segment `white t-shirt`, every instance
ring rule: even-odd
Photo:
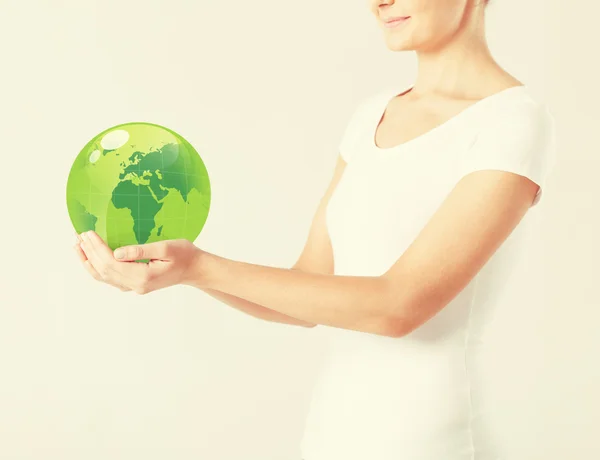
[[[466,288],[435,316],[407,336],[395,338],[338,328],[325,328],[329,343],[323,370],[316,385],[301,447],[303,460],[496,460],[504,458],[498,426],[494,424],[487,366],[494,366],[484,356],[494,310],[502,307],[502,292],[506,289],[511,269],[521,255],[528,233],[522,231],[529,213]],[[546,179],[555,161],[555,139],[554,120],[545,103],[536,100],[524,85],[503,90],[473,104],[446,122],[421,136],[393,148],[378,148],[374,141],[375,130],[389,101],[406,90],[391,87],[365,99],[351,117],[340,144],[340,151],[347,165],[327,208],[326,221],[333,248],[336,275],[377,276],[387,271],[408,247],[461,177],[475,170],[500,169],[526,176],[541,186],[532,206],[539,204]]]

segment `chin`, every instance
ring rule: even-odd
[[[397,40],[387,39],[386,44],[387,48],[391,51],[411,51],[415,50],[415,46],[410,40],[402,39],[403,40],[395,39]]]

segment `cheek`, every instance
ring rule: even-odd
[[[381,1],[375,0],[367,0],[367,5],[369,10],[372,14],[376,15],[378,10],[378,6],[380,2]]]
[[[444,36],[451,32],[454,28],[454,23],[453,18],[440,14],[434,15],[436,16],[429,17],[421,29],[422,34],[429,39],[440,37]]]
[[[434,22],[433,27],[445,33],[452,33],[459,28],[465,11],[464,0],[446,0],[434,13],[430,15],[431,21]]]
[[[439,11],[435,14],[425,15],[419,18],[412,26],[411,33],[411,37],[415,44],[421,44],[432,43],[442,41],[451,36],[455,33],[460,24],[461,17],[457,15],[455,10],[453,11]]]
[[[453,34],[460,25],[465,7],[465,0],[423,0],[415,16],[418,20],[414,32],[421,37],[428,40],[440,38]]]

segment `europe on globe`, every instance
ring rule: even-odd
[[[66,195],[69,216],[77,234],[93,229],[103,239],[112,250],[124,245],[143,244],[164,240],[184,238],[193,242],[200,233],[207,219],[210,207],[211,189],[207,170],[198,152],[181,136],[168,128],[155,124],[143,122],[133,122],[115,126],[102,132],[89,141],[75,159],[68,177]]]

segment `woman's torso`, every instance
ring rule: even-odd
[[[522,224],[510,236],[470,284],[433,318],[410,334],[400,339],[335,328],[323,329],[330,342],[322,373],[316,385],[302,445],[303,460],[496,460],[501,458],[499,436],[490,406],[491,392],[486,379],[486,336],[494,310],[502,302],[502,294],[512,266],[522,248],[524,229]],[[476,135],[472,121],[490,115],[496,104],[529,97],[526,87],[509,89],[467,108],[464,112],[424,134],[409,138],[392,148],[380,148],[375,143],[376,128],[390,99],[400,92],[389,89],[373,95],[364,106],[352,140],[354,152],[330,200],[326,213],[326,221],[333,248],[336,275],[375,276],[383,274],[409,246],[450,191],[460,175],[459,158]]]

